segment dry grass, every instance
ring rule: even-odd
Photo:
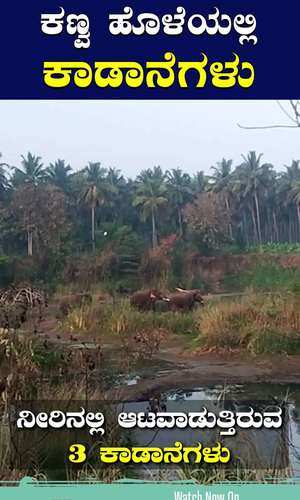
[[[89,334],[95,336],[100,335],[106,337],[129,335],[135,335],[146,330],[146,331],[162,329],[170,333],[196,335],[195,313],[186,314],[170,312],[156,312],[148,311],[142,313],[131,307],[128,299],[123,299],[116,303],[100,303],[95,301],[90,305],[78,309],[74,309],[62,323],[62,330],[67,331],[77,332],[81,334]]]
[[[285,480],[291,480],[292,476],[292,472],[289,467],[282,469],[250,469],[239,467],[230,469],[212,468],[207,469],[203,468],[196,469],[187,467],[178,470],[177,472],[179,480],[184,481],[191,480],[198,484],[204,484],[208,485],[217,484],[223,484],[228,482],[239,483],[247,482],[264,483],[279,483]]]
[[[198,340],[202,347],[208,348],[243,349],[255,354],[264,353],[283,353],[294,354],[300,352],[300,307],[299,296],[295,295],[281,296],[260,296],[253,294],[243,297],[238,300],[222,301],[203,310],[199,315],[197,323],[199,333]]]

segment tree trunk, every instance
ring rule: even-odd
[[[92,239],[92,248],[93,254],[95,251],[95,208],[96,207],[92,206],[91,213],[91,221]]]
[[[179,230],[179,234],[181,238],[183,235],[183,229],[182,216],[181,209],[182,208],[178,207],[178,216]]]
[[[27,244],[28,256],[30,256],[30,258],[33,254],[33,234],[32,230],[28,230],[27,233]]]
[[[292,215],[290,212],[289,214],[288,231],[288,237],[289,243],[292,243]]]
[[[233,236],[232,225],[230,221],[228,226],[229,236],[232,241],[233,240]],[[230,214],[230,210],[229,201],[227,196],[225,196],[225,201],[226,209],[228,213],[229,216]]]
[[[158,243],[157,240],[157,236],[156,225],[155,216],[153,208],[152,209],[152,245],[154,249],[156,247]]]
[[[273,209],[272,215],[273,213],[273,223],[275,236],[275,240],[278,244],[279,240],[279,232],[278,227],[276,214],[274,210]]]
[[[250,210],[253,224],[254,236],[254,242],[258,243],[258,236],[257,225],[255,216],[254,209],[251,203],[251,207]]]
[[[257,228],[259,242],[261,245],[262,241],[261,226],[260,216],[258,198],[256,190],[254,193],[254,197],[256,210]]]
[[[297,203],[297,207],[298,223],[298,236],[300,240],[300,203]],[[297,240],[297,235],[296,237],[296,242]]]
[[[249,237],[247,223],[247,219],[245,211],[243,211],[243,219],[242,224],[245,240],[246,246],[249,247]]]

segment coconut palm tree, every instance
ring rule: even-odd
[[[0,154],[0,168],[4,168],[5,167],[10,168],[10,166],[5,162],[3,162],[1,161],[2,155],[1,151]]]
[[[300,180],[297,180],[292,183],[291,190],[289,194],[289,198],[294,202],[296,207],[298,220],[298,232],[300,232]]]
[[[11,179],[12,185],[16,187],[24,183],[35,185],[37,185],[42,182],[46,179],[46,171],[41,161],[41,157],[32,154],[28,151],[26,158],[23,154],[21,157],[21,168],[13,167],[14,173]]]
[[[38,185],[46,179],[46,172],[40,157],[28,152],[26,157],[22,155],[21,168],[16,167],[12,167],[13,173],[10,179],[12,187],[17,190],[15,191],[22,190],[23,198],[29,203],[34,203],[36,191],[35,190]],[[34,228],[32,224],[28,223],[27,228],[28,251],[28,255],[32,257],[33,236]],[[27,189],[22,189],[26,187]]]
[[[122,174],[121,175],[121,170],[114,167],[109,167],[111,168],[108,168],[106,176],[107,182],[114,186],[119,186],[124,185],[125,180]]]
[[[141,211],[141,219],[145,221],[150,218],[152,226],[152,245],[154,249],[158,244],[157,227],[157,216],[161,208],[166,205],[168,201],[167,194],[167,187],[165,183],[165,175],[159,166],[157,166],[152,169],[143,170],[137,178],[136,192],[133,201],[133,207],[139,207]]]
[[[230,214],[231,207],[230,206],[230,197],[232,197],[232,160],[226,160],[224,157],[216,166],[212,166],[211,169],[214,173],[209,178],[211,182],[211,187],[214,192],[221,192],[224,196],[225,203],[228,214]],[[230,238],[233,239],[233,235],[232,226],[231,222],[229,222],[228,230]]]
[[[63,192],[67,194],[70,190],[70,184],[72,168],[69,164],[66,164],[65,160],[58,159],[54,163],[50,163],[50,164],[46,170],[47,179],[53,184],[60,188]]]
[[[289,179],[293,182],[295,180],[300,180],[300,160],[292,160],[292,162],[290,166],[285,165],[286,170],[286,174]]]
[[[213,181],[213,186],[217,185],[219,190],[221,190],[228,185],[229,180],[232,172],[233,159],[227,160],[224,158],[219,162],[217,162],[216,166],[212,166],[211,169],[214,173],[213,175],[208,178]]]
[[[96,184],[101,183],[104,181],[107,170],[106,168],[102,167],[100,162],[92,162],[90,161],[84,170],[85,174],[86,174],[87,182]]]
[[[192,189],[194,194],[197,195],[202,193],[206,191],[208,186],[208,181],[209,179],[207,175],[205,175],[203,171],[199,171],[193,176],[192,181]]]
[[[122,174],[120,170],[112,167],[110,167],[107,171],[105,179],[105,183],[104,187],[106,192],[106,204],[110,212],[110,217],[115,221],[118,217],[122,217],[121,209],[122,210],[121,198],[124,193],[124,189],[126,188],[126,181]]]
[[[234,176],[234,190],[240,192],[240,199],[244,200],[244,204],[248,206],[251,212],[255,236],[261,245],[262,242],[261,213],[260,199],[263,195],[263,191],[267,189],[270,178],[270,172],[274,169],[272,165],[267,163],[261,164],[262,154],[257,155],[256,151],[250,151],[247,156],[242,155],[243,161],[241,165],[237,167]]]
[[[182,210],[184,206],[187,202],[191,200],[192,190],[191,179],[189,174],[185,173],[179,168],[166,172],[167,184],[168,191],[169,195],[169,199],[174,205],[175,209],[177,213],[179,230],[179,235],[182,236],[183,234],[183,229]]]
[[[90,207],[91,213],[91,229],[92,247],[94,253],[95,251],[95,216],[96,208],[104,203],[104,193],[103,184],[105,183],[105,179],[106,169],[102,167],[99,162],[89,162],[87,167],[84,170],[86,182],[83,193],[81,197],[81,201],[82,201]]]
[[[0,167],[0,192],[5,191],[8,185],[8,181],[6,175],[6,173],[3,166],[1,164]]]
[[[8,167],[9,169],[9,165],[8,164],[4,162],[0,162],[0,201],[3,200],[9,188],[9,182],[7,177],[7,173],[5,167]],[[2,156],[2,155],[0,152],[0,161]]]
[[[288,233],[283,235],[291,242],[294,240],[296,235],[295,234],[293,238],[293,227],[295,226],[294,221],[296,216],[299,222],[299,214],[297,200],[297,183],[300,182],[300,160],[293,160],[290,166],[285,165],[285,172],[281,173],[279,177],[278,188],[278,198],[282,209],[281,212],[281,216],[284,216],[286,223],[285,225],[288,229]],[[298,230],[299,228],[299,223],[298,224]]]
[[[3,167],[1,165],[0,167],[0,201],[4,200],[4,199],[9,187],[9,183],[7,178],[6,173]]]

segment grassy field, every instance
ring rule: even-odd
[[[197,324],[199,333],[197,340],[198,345],[204,348],[241,349],[253,354],[272,354],[277,353],[296,354],[300,352],[300,296],[296,294],[279,295],[262,295],[254,294],[238,298],[219,301],[209,306],[199,313]]]
[[[62,329],[98,335],[111,336],[134,335],[142,331],[147,331],[150,333],[158,329],[162,329],[170,333],[195,336],[197,332],[195,318],[195,312],[186,314],[170,312],[140,312],[130,306],[128,299],[124,299],[115,304],[94,304],[72,311],[69,315],[62,323]]]

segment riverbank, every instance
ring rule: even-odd
[[[151,374],[146,369],[143,373],[136,371],[129,382],[115,388],[108,392],[107,396],[112,398],[116,397],[123,400],[146,400],[154,394],[179,389],[191,390],[196,387],[207,386],[261,383],[272,384],[300,384],[300,355],[282,356],[275,355],[267,356],[250,356],[240,351],[227,352],[223,351],[215,352],[196,351],[192,352],[186,349],[183,343],[177,341],[166,344],[152,361],[156,368]],[[157,369],[161,366],[161,370]]]
[[[125,399],[147,399],[154,393],[159,393],[173,389],[188,389],[201,386],[257,383],[280,384],[300,384],[300,311],[298,294],[230,294],[210,295],[205,298],[205,306],[185,314],[168,312],[140,312],[131,307],[127,298],[116,302],[99,302],[97,295],[93,296],[92,304],[74,309],[65,317],[59,316],[59,297],[51,301],[42,322],[38,323],[28,321],[16,337],[6,334],[2,340],[18,342],[18,362],[27,370],[27,358],[32,365],[32,370],[39,372],[48,378],[59,376],[59,383],[64,384],[73,373],[77,374],[77,381],[85,385],[91,381],[93,389],[103,387],[108,398]],[[33,333],[33,323],[37,326],[37,333]],[[3,372],[1,377],[6,377],[8,373]]]

